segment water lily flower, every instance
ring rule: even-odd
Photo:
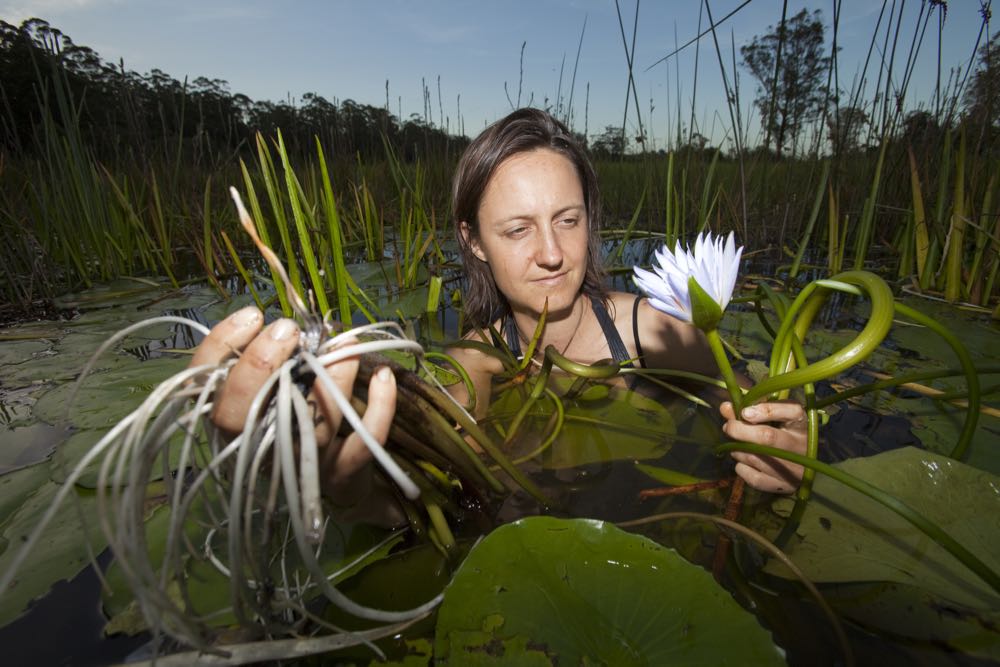
[[[684,249],[678,241],[673,252],[664,247],[656,252],[652,272],[634,266],[634,279],[637,285],[649,298],[650,305],[683,321],[691,323],[704,332],[730,394],[736,414],[740,413],[743,392],[737,381],[718,332],[718,324],[731,299],[736,282],[743,245],[736,249],[733,232],[725,238],[699,234],[693,248]]]
[[[678,240],[673,253],[664,246],[655,253],[656,262],[650,271],[634,266],[634,279],[637,285],[649,298],[650,305],[683,321],[692,323],[704,330],[714,328],[731,299],[737,276],[743,247],[736,248],[732,231],[724,241],[721,236],[716,238],[710,233],[706,235],[698,234],[693,248],[684,249]],[[709,297],[710,303],[700,297],[699,290]]]

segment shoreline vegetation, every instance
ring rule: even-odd
[[[449,236],[448,192],[452,167],[468,140],[418,116],[402,121],[388,109],[306,93],[299,104],[257,101],[229,92],[226,81],[199,78],[181,83],[158,69],[142,75],[107,62],[39,18],[16,26],[0,22],[0,148],[0,259],[7,269],[0,285],[0,322],[52,311],[55,294],[122,277],[161,276],[176,284],[201,277],[224,291],[222,278],[246,271],[238,260],[251,250],[226,199],[226,188],[235,184],[259,195],[257,216],[283,242],[275,248],[296,275],[307,271],[303,242],[316,248],[331,302],[341,301],[332,275],[341,262],[396,258],[400,284],[413,281],[418,263],[434,277],[450,262],[439,241]],[[702,231],[737,232],[748,247],[772,250],[791,279],[809,262],[829,274],[877,262],[884,276],[912,290],[992,308],[996,297],[1000,234],[998,163],[998,38],[979,35],[979,50],[960,80],[956,72],[926,106],[905,104],[905,85],[879,79],[871,101],[860,100],[860,90],[836,92],[836,59],[824,55],[810,100],[792,100],[779,79],[761,80],[754,105],[765,119],[763,136],[751,142],[738,98],[732,110],[739,140],[715,148],[676,112],[678,142],[668,150],[644,151],[642,136],[631,139],[614,127],[584,139],[594,159],[604,195],[605,234],[616,243],[648,234],[670,242]],[[742,49],[745,70],[779,69],[772,57],[804,37],[794,30],[819,30],[818,54],[826,53],[822,24],[804,11]],[[911,59],[939,18],[932,2],[918,40],[903,41],[881,56]],[[608,258],[611,270],[621,253]],[[836,21],[831,50],[836,53]],[[873,72],[886,63],[870,62]]]

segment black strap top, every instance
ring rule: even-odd
[[[624,368],[635,368],[627,349],[615,324],[603,302],[595,297],[591,297],[592,308],[606,338],[613,360]],[[504,318],[502,323],[503,335],[509,348],[515,357],[520,358],[522,353],[519,333],[513,318],[508,316]],[[640,365],[641,366],[642,349],[639,341],[638,328],[638,307],[642,296],[637,296],[634,302],[632,318],[633,334]],[[494,340],[495,346],[499,342]]]

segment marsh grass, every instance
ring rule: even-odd
[[[116,147],[134,141],[129,153],[91,144],[82,102],[54,59],[39,66],[38,124],[33,144],[8,154],[0,171],[5,186],[0,197],[0,230],[13,241],[0,247],[0,259],[15,269],[0,285],[10,313],[57,291],[125,275],[163,275],[175,283],[198,273],[221,287],[221,278],[241,272],[220,235],[225,230],[237,253],[249,252],[225,199],[224,183],[241,181],[265,242],[272,243],[287,264],[292,284],[301,295],[311,289],[320,308],[333,308],[341,321],[372,309],[345,271],[352,261],[391,261],[387,288],[411,288],[438,275],[450,260],[442,241],[449,236],[448,183],[457,153],[446,143],[438,151],[404,136],[393,139],[387,134],[364,155],[336,153],[340,134],[320,132],[305,146],[291,119],[287,128],[259,134],[230,151],[186,138],[185,129],[209,119],[194,114],[187,86],[163,100],[160,137],[141,139],[135,135],[143,123],[124,106],[125,121],[109,141]],[[958,117],[962,91],[956,86],[944,89],[935,115],[920,110],[903,115],[904,88],[893,92],[900,105],[886,105],[881,90],[895,90],[880,77],[877,96],[865,102],[863,79],[846,93],[852,104],[869,112],[868,140],[851,145],[825,143],[826,111],[816,122],[808,147],[780,158],[741,135],[736,153],[692,140],[682,144],[680,130],[670,150],[594,158],[603,194],[605,229],[618,240],[640,233],[661,233],[667,242],[702,231],[739,231],[748,246],[790,256],[794,279],[807,252],[827,250],[827,271],[868,265],[877,249],[888,250],[894,259],[893,274],[947,298],[986,305],[995,296],[998,254],[995,134]],[[898,27],[901,14],[872,33],[873,44]],[[888,40],[878,69],[886,70],[898,47]],[[911,63],[924,41],[920,33],[900,60]],[[748,120],[739,108],[732,111],[745,135]],[[282,310],[290,313],[287,299],[275,281]],[[832,71],[827,95],[833,98],[838,78]],[[396,121],[389,115],[374,124],[391,129]],[[608,259],[613,266],[623,256],[618,251]]]

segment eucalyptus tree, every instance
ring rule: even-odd
[[[770,148],[772,137],[778,157],[789,143],[794,154],[799,136],[808,123],[818,116],[826,99],[825,82],[831,59],[825,52],[825,30],[820,10],[809,12],[805,9],[776,26],[770,26],[768,33],[754,37],[750,44],[741,47],[742,62],[758,82],[755,103],[760,113],[765,132],[765,149]]]
[[[980,47],[978,66],[970,81],[964,97],[966,116],[977,132],[986,140],[982,145],[990,145],[989,137],[995,137],[1000,128],[1000,31]]]

